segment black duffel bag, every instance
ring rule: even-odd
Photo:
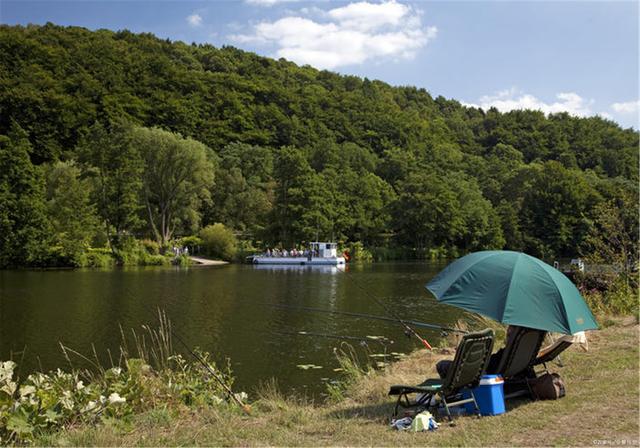
[[[566,391],[564,382],[558,373],[545,373],[539,377],[529,380],[529,386],[535,399],[544,400],[553,400],[565,397]]]

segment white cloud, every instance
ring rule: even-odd
[[[199,14],[195,13],[191,15],[189,15],[186,19],[190,26],[194,27],[198,27],[202,25],[202,18]]]
[[[589,116],[595,114],[591,109],[594,100],[588,100],[573,92],[561,93],[556,94],[556,102],[545,102],[530,94],[523,93],[514,88],[502,91],[494,95],[488,95],[481,97],[477,103],[462,103],[471,107],[477,107],[487,110],[493,107],[502,112],[527,109],[534,110],[539,110],[546,114],[564,112],[577,116]]]
[[[332,9],[317,15],[322,17],[315,20],[294,15],[288,16],[272,22],[262,22],[254,25],[251,33],[231,36],[234,40],[243,43],[257,43],[276,46],[275,56],[285,58],[301,64],[307,64],[323,69],[333,69],[337,67],[362,63],[368,60],[380,60],[380,58],[413,58],[417,51],[437,36],[437,27],[423,27],[420,13],[411,7],[391,0],[380,3],[371,3],[363,1]]]
[[[606,112],[602,112],[598,113],[599,116],[606,119],[614,121],[614,117],[610,114]]]
[[[245,0],[246,3],[252,5],[269,7],[279,3],[288,3],[300,1],[301,0]]]
[[[618,103],[614,103],[610,106],[615,112],[621,114],[625,114],[638,113],[640,110],[640,100],[635,100],[637,101],[633,101]]]

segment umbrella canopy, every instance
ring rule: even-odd
[[[536,258],[523,253],[508,251],[482,251],[467,255],[453,262],[425,286],[440,301],[466,310],[484,315],[503,323],[568,334],[599,328],[593,315],[574,284],[563,274],[551,266]]]

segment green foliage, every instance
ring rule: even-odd
[[[180,247],[185,247],[189,248],[190,253],[194,253],[197,248],[203,243],[202,239],[196,235],[191,235],[180,238],[176,240],[175,244]]]
[[[189,256],[185,254],[180,255],[180,256],[173,258],[172,263],[173,264],[178,266],[187,267],[193,264]]]
[[[106,268],[111,267],[115,264],[115,260],[112,253],[110,249],[94,248],[90,248],[83,256],[82,267],[99,268]]]
[[[239,143],[232,143],[224,147],[218,154],[219,160],[215,175],[216,183],[212,193],[213,199],[212,207],[205,211],[205,218],[210,222],[220,222],[229,227],[242,231],[247,231],[255,234],[263,231],[267,217],[273,206],[273,155],[267,148]]]
[[[144,247],[148,254],[153,255],[159,255],[160,253],[160,244],[155,241],[147,239],[144,239],[139,241],[140,245]]]
[[[31,266],[45,263],[50,239],[50,228],[46,213],[46,206],[44,198],[44,179],[40,169],[32,164],[30,158],[31,146],[25,132],[17,123],[13,122],[7,136],[0,135],[0,268],[24,265]]]
[[[199,234],[205,253],[211,256],[225,260],[231,260],[236,253],[238,244],[235,236],[232,231],[219,222],[215,224],[209,225],[202,229]]]
[[[638,236],[640,231],[638,220],[640,204],[637,193],[628,188],[621,188],[617,193],[616,198],[600,203],[593,208],[593,225],[590,230],[586,243],[584,253],[588,262],[595,264],[604,264],[609,265],[618,272],[627,283],[633,283],[637,288],[638,278],[637,273],[639,261],[639,251]]]
[[[171,265],[171,260],[170,255],[164,256],[166,255],[153,254],[148,251],[145,245],[131,237],[120,239],[120,247],[115,250],[115,256],[119,265],[126,266],[156,266]]]
[[[373,261],[373,254],[368,250],[364,248],[363,243],[359,241],[352,243],[348,246],[347,251],[351,261],[356,262],[361,262],[368,263]]]
[[[290,245],[317,238],[361,243],[378,248],[380,257],[432,257],[502,247],[545,257],[571,256],[590,250],[594,231],[605,231],[595,219],[604,201],[635,223],[638,216],[625,211],[619,192],[628,189],[637,197],[639,133],[598,117],[583,118],[525,110],[506,112],[477,110],[413,87],[393,87],[382,82],[300,67],[283,59],[276,61],[229,47],[175,43],[149,35],[47,25],[26,27],[1,25],[0,134],[13,135],[2,140],[2,148],[21,148],[2,161],[15,167],[0,173],[1,266],[76,262],[92,226],[65,224],[48,209],[56,229],[50,233],[43,205],[40,166],[77,159],[76,184],[86,185],[110,246],[117,253],[132,235],[155,239],[165,248],[173,234],[197,233],[199,227],[218,222],[238,232],[248,241]],[[67,235],[86,229],[86,234],[75,240]],[[74,200],[86,204],[76,186]]]
[[[362,380],[363,378],[372,374],[374,370],[370,363],[369,358],[364,361],[360,360],[356,351],[350,344],[343,343],[340,348],[334,348],[334,354],[338,362],[341,375],[341,379],[327,384],[327,393],[329,398],[336,402],[344,400],[348,391],[358,382]]]
[[[612,315],[616,316],[625,315],[630,315],[637,316],[640,311],[640,305],[638,301],[638,297],[639,291],[637,282],[630,282],[623,274],[603,283],[600,279],[598,287],[593,287],[594,285],[584,279],[580,282],[580,289],[582,294],[590,308],[595,314],[602,315]]]
[[[156,128],[134,127],[131,132],[132,145],[139,151],[144,167],[142,174],[142,195],[150,229],[158,242],[163,245],[170,240],[176,228],[195,230],[199,222],[198,211],[202,202],[209,200],[209,188],[213,181],[213,167],[207,157],[208,151],[205,145],[190,138],[184,139],[179,135]]]
[[[80,266],[84,264],[83,257],[97,232],[98,222],[94,206],[90,201],[91,190],[88,182],[80,178],[82,171],[72,162],[58,162],[49,166],[46,172],[47,184],[47,204],[48,214],[54,233],[54,244],[61,247],[60,256],[66,261],[63,265]]]
[[[136,414],[149,410],[160,409],[167,405],[206,406],[225,406],[226,391],[201,364],[195,364],[186,360],[179,354],[173,353],[170,342],[170,333],[163,327],[158,330],[147,329],[146,335],[151,337],[146,343],[143,338],[138,339],[141,358],[125,357],[122,365],[105,369],[100,366],[99,373],[75,370],[65,372],[59,369],[48,373],[33,373],[21,382],[14,378],[16,364],[11,361],[0,362],[0,441],[3,445],[11,443],[25,444],[39,436],[72,425],[106,423],[125,420]],[[218,369],[208,353],[197,351],[198,355],[221,379],[227,387],[232,387],[233,379],[228,363],[224,369]],[[154,358],[149,352],[163,354],[163,364],[152,368]],[[127,349],[123,345],[123,353],[127,355]]]
[[[97,122],[90,127],[84,137],[80,140],[77,152],[80,159],[86,166],[85,172],[94,180],[94,202],[104,223],[110,246],[115,250],[120,248],[123,240],[127,239],[134,229],[141,224],[139,196],[142,185],[140,179],[143,167],[141,158],[131,142],[131,126],[121,121],[110,125],[109,130]]]

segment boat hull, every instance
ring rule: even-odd
[[[345,264],[345,258],[341,257],[313,258],[309,259],[305,257],[258,257],[253,257],[253,264],[260,264],[283,265],[297,265],[304,266],[323,265],[336,266]]]

